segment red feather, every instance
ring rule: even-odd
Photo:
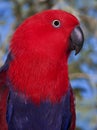
[[[70,94],[71,92],[70,97],[70,106],[72,115],[70,127],[70,130],[75,130],[76,123],[76,119],[75,106],[75,100],[73,92],[71,85],[70,86]]]
[[[49,10],[35,15],[31,17],[24,21],[16,31],[11,41],[10,51],[14,58],[11,62],[8,71],[0,71],[0,129],[3,130],[7,130],[6,117],[6,103],[9,90],[7,87],[6,82],[6,74],[9,79],[11,83],[11,89],[13,89],[19,93],[20,94],[24,94],[27,98],[31,98],[34,103],[39,103],[47,99],[54,103],[58,101],[65,95],[68,90],[69,83],[68,74],[68,64],[67,64],[70,51],[69,47],[70,45],[70,36],[72,31],[75,27],[79,25],[79,23],[77,19],[72,15],[66,12],[59,10]],[[72,122],[70,126],[70,130],[74,130],[75,126],[75,108],[73,92],[70,86],[71,92],[70,101],[70,105],[72,116]],[[55,28],[52,24],[55,19],[56,21],[56,19],[60,21],[60,28]]]
[[[11,89],[13,89],[19,93],[20,94],[26,95],[26,97],[31,98],[34,103],[39,103],[47,99],[54,103],[60,101],[63,96],[67,93],[69,84],[68,73],[68,64],[67,64],[70,51],[69,47],[70,45],[70,36],[72,31],[75,27],[79,25],[79,23],[77,19],[72,15],[64,11],[58,10],[50,10],[39,13],[31,17],[24,21],[16,31],[12,38],[10,47],[10,51],[14,59],[10,62],[10,67],[9,65],[8,71],[4,70],[0,71],[0,129],[3,130],[7,130],[6,117],[6,103],[9,89],[7,88],[6,81],[6,77],[8,77],[11,83]],[[71,90],[71,96],[70,98],[71,102],[70,106],[72,115],[72,119],[71,123],[70,130],[74,130],[75,126],[75,112],[74,99],[72,89]],[[58,28],[54,27],[52,23],[55,19],[60,21],[60,27]]]
[[[4,71],[0,72],[0,130],[8,130],[7,126],[6,117],[6,112],[7,102],[8,92],[9,90],[7,86],[6,85],[6,71],[2,72]]]
[[[11,48],[10,46],[11,51],[15,57],[15,59],[11,64],[8,73],[15,90],[23,93],[28,97],[30,97],[33,101],[34,102],[39,102],[48,98],[51,102],[54,102],[59,101],[62,96],[67,92],[68,88],[68,67],[67,62],[69,54],[68,47],[69,49],[69,39],[71,32],[79,23],[77,19],[72,15],[66,12],[59,10],[50,10],[35,15],[31,17],[24,21],[24,22],[16,31],[12,39],[11,44]],[[56,19],[60,20],[61,24],[60,28],[54,28],[52,24],[53,20],[54,20]]]

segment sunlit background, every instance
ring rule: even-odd
[[[72,13],[79,18],[82,27],[85,35],[85,43],[82,51],[79,55],[75,56],[73,52],[69,60],[69,74],[71,81],[72,87],[73,87],[76,99],[76,109],[77,113],[76,130],[97,130],[97,0],[0,0],[0,66],[3,66],[2,65],[6,59],[6,57],[8,53],[8,48],[10,41],[11,37],[15,30],[23,20],[39,11],[47,9],[62,9]]]

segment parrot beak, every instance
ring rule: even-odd
[[[75,55],[77,55],[80,51],[83,45],[84,41],[84,35],[82,29],[81,30],[80,26],[76,26],[78,27],[75,27],[73,31],[71,32],[70,41],[70,48],[71,50],[75,50]]]

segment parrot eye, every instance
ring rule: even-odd
[[[58,20],[54,20],[52,23],[52,25],[56,28],[60,27],[60,21]]]

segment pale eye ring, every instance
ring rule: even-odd
[[[58,28],[59,28],[61,24],[59,20],[54,20],[52,23],[53,27]]]

